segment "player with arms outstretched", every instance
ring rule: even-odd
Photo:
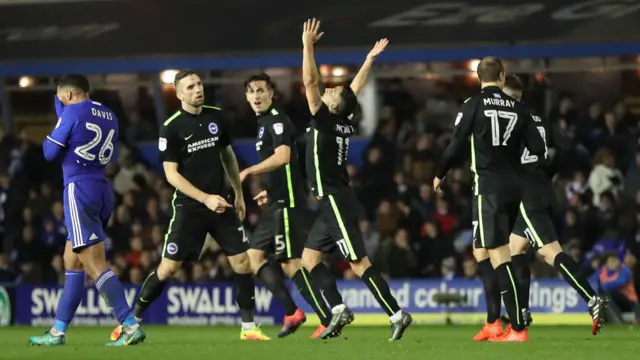
[[[260,162],[242,171],[240,175],[242,180],[251,175],[260,175],[264,189],[256,198],[259,204],[268,203],[268,211],[261,218],[249,241],[250,247],[248,252],[253,270],[258,277],[285,307],[285,317],[282,330],[278,336],[283,337],[292,333],[306,321],[306,316],[295,304],[281,274],[279,269],[271,265],[267,259],[267,253],[274,253],[284,272],[291,278],[301,294],[321,320],[321,324],[311,338],[317,338],[325,331],[330,321],[330,313],[321,295],[308,271],[301,264],[301,254],[312,223],[315,217],[307,207],[307,196],[298,159],[297,145],[294,136],[294,127],[288,116],[273,103],[274,86],[268,74],[253,75],[245,83],[246,97],[257,117],[258,133],[256,144]]]
[[[337,288],[335,279],[329,270],[322,262],[323,254],[338,250],[343,257],[350,262],[352,271],[362,279],[384,311],[389,315],[391,324],[391,334],[390,341],[401,339],[404,332],[412,322],[411,316],[402,310],[393,296],[386,281],[369,260],[358,224],[363,212],[361,207],[350,184],[346,168],[349,138],[356,133],[350,119],[357,105],[357,95],[365,84],[374,59],[385,49],[388,43],[387,39],[379,40],[368,54],[364,63],[350,86],[341,86],[325,89],[324,95],[320,95],[318,70],[314,58],[314,44],[323,34],[319,32],[320,22],[313,19],[305,22],[302,38],[304,47],[303,54],[303,81],[309,108],[312,116],[311,125],[307,133],[306,167],[313,193],[320,202],[320,213],[310,232],[302,257],[303,264],[323,291],[326,299],[332,309],[332,319],[326,331],[320,336],[325,339],[338,336],[344,326],[352,322],[354,318],[353,314],[346,306]]]
[[[147,336],[134,317],[126,299],[123,287],[106,263],[104,241],[106,237],[104,229],[110,218],[114,205],[112,189],[104,171],[114,152],[114,145],[118,139],[118,121],[111,109],[89,99],[89,83],[85,76],[73,74],[59,80],[56,98],[56,111],[59,119],[55,129],[46,138],[43,145],[45,158],[51,162],[61,157],[64,177],[64,214],[69,237],[65,247],[64,257],[66,282],[56,312],[56,320],[52,328],[43,335],[29,338],[32,345],[64,345],[67,329],[84,295],[85,272],[95,281],[96,287],[123,328],[122,335],[107,346],[127,346],[143,342]]]

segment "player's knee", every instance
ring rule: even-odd
[[[361,259],[350,263],[350,265],[352,270],[358,277],[362,277],[362,276],[367,269],[372,266],[372,265],[368,257],[365,257]]]
[[[494,269],[503,264],[511,261],[511,256],[508,245],[504,245],[496,248],[490,249],[488,251],[492,266],[494,267]]]
[[[80,260],[76,254],[74,253],[69,254],[65,253],[63,257],[64,266],[65,270],[74,271],[82,271],[84,268],[81,261]]]
[[[541,247],[538,251],[539,254],[542,255],[547,263],[553,266],[555,261],[556,256],[563,251],[558,241],[554,241]]]
[[[182,263],[181,262],[163,258],[159,266],[158,265],[157,273],[158,279],[162,281],[166,280],[170,278],[179,271]]]
[[[257,273],[267,261],[265,252],[260,250],[254,249],[248,249],[247,254],[249,261],[251,270],[253,274],[257,274]]]
[[[76,271],[82,271],[84,268],[80,259],[77,254],[73,251],[71,241],[67,241],[64,252],[63,257],[63,261],[65,270]]]
[[[301,265],[308,271],[310,271],[322,261],[322,253],[318,251],[309,249],[304,249],[301,260]]]
[[[529,244],[527,239],[519,235],[511,234],[509,238],[509,249],[512,256],[516,255],[525,254],[527,251]]]
[[[287,275],[291,279],[295,274],[301,267],[301,260],[299,259],[291,259],[281,263],[281,266],[283,270]]]
[[[485,260],[489,258],[489,254],[487,249],[483,248],[474,248],[473,251],[473,255],[477,262],[480,262]]]
[[[237,274],[246,274],[251,273],[251,263],[248,256],[246,252],[240,254],[228,257],[229,262],[233,270]]]

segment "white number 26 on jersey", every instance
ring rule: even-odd
[[[74,151],[78,156],[88,161],[93,161],[96,159],[96,155],[91,153],[90,151],[102,143],[102,145],[97,155],[99,162],[103,165],[108,164],[114,152],[114,145],[112,141],[115,132],[114,128],[110,130],[103,142],[103,133],[101,127],[95,123],[85,122],[86,129],[94,133],[94,138],[87,144],[77,147]]]

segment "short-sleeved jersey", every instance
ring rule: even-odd
[[[178,172],[194,186],[204,192],[210,194],[222,194],[225,174],[220,156],[223,149],[231,143],[231,132],[223,119],[223,113],[219,108],[204,106],[200,114],[192,114],[182,109],[165,121],[160,128],[159,149],[159,157],[161,162],[173,162],[178,163]],[[177,190],[175,200],[177,204],[199,207],[204,205]]]
[[[98,102],[88,100],[64,107],[54,130],[47,137],[47,141],[66,149],[62,158],[62,165],[65,185],[71,182],[90,179],[107,179],[104,170],[113,155],[118,139],[118,120],[112,111]]]
[[[465,143],[469,140],[471,151],[471,169],[474,175],[474,195],[496,193],[508,186],[520,185],[521,165],[521,148],[523,143],[532,155],[544,156],[547,148],[536,126],[541,120],[537,117],[533,117],[524,105],[507,95],[499,87],[489,86],[482,89],[480,93],[468,99],[463,103],[455,121],[453,137],[443,156],[437,176],[441,178],[445,176]]]
[[[543,156],[535,155],[530,152],[524,144],[522,144],[521,151],[521,162],[525,175],[525,182],[535,182],[543,184],[548,184],[551,178],[550,176],[549,167],[550,163],[548,153],[548,148],[558,146],[558,144],[556,132],[548,121],[539,116],[532,110],[528,109],[531,115],[536,121],[536,128],[544,140],[547,146],[547,150]]]
[[[347,117],[330,113],[328,107],[323,103],[317,113],[312,116],[311,124],[306,134],[306,169],[307,177],[311,184],[312,191],[315,196],[320,197],[336,193],[350,184],[348,172],[346,168],[350,137],[354,135],[355,129]]]
[[[288,116],[273,108],[258,116],[258,132],[256,142],[256,149],[258,153],[260,161],[264,161],[274,154],[276,148],[284,145],[290,147],[290,160],[288,164],[271,172],[262,175],[262,182],[265,189],[269,195],[269,205],[274,204],[294,208],[299,200],[304,199],[304,185],[302,177],[301,169],[299,168],[297,146],[294,136],[294,127]]]

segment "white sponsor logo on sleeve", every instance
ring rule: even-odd
[[[165,151],[167,148],[167,139],[163,138],[159,138],[159,150],[161,151]]]

